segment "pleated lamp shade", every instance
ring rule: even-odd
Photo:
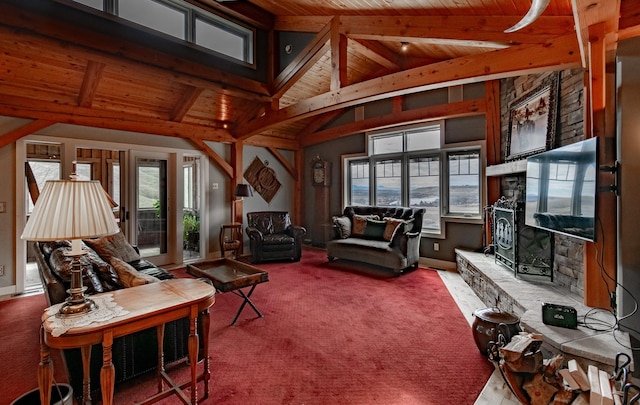
[[[109,235],[119,232],[119,228],[106,194],[99,181],[73,180],[67,180],[47,181],[44,186],[39,196],[21,237],[26,240],[39,241],[71,240],[97,237]]]

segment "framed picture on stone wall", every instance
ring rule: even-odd
[[[554,73],[548,77],[538,86],[511,102],[509,106],[509,121],[506,160],[517,160],[549,149],[553,147],[556,125],[558,90],[558,74]]]

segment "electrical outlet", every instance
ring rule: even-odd
[[[434,252],[435,251],[439,251],[440,249],[439,243],[435,242],[433,245]]]
[[[212,183],[212,190],[217,190],[219,188],[219,184],[217,183]]]
[[[5,266],[6,265],[0,265],[0,276],[4,276]]]

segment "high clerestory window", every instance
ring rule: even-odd
[[[232,59],[250,64],[254,64],[254,45],[255,31],[247,27],[212,13],[181,0],[72,0],[77,3],[112,14],[179,39],[184,40]]]
[[[477,143],[464,145],[444,144],[444,122],[439,122],[368,134],[368,156],[352,156],[344,158],[345,189],[344,204],[351,205],[406,206],[426,208],[423,223],[423,232],[433,236],[444,235],[444,220],[481,219],[482,184],[481,179],[481,145]]]

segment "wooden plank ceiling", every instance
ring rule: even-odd
[[[601,23],[613,50],[619,36],[626,38],[639,34],[640,8],[633,0],[552,0],[542,15],[532,24],[511,34],[503,32],[528,13],[530,1],[496,0],[242,0],[231,1],[189,0],[204,7],[225,13],[268,32],[302,32],[315,34],[315,39],[283,71],[268,75],[265,83],[228,73],[207,64],[182,60],[166,51],[126,42],[61,21],[56,21],[16,0],[0,3],[0,115],[34,119],[41,127],[59,122],[143,132],[187,138],[202,146],[202,140],[236,142],[294,150],[314,142],[311,134],[348,107],[437,87],[541,71],[587,66],[588,28]],[[0,147],[15,139],[16,132],[0,136]],[[280,52],[274,41],[271,54]]]

